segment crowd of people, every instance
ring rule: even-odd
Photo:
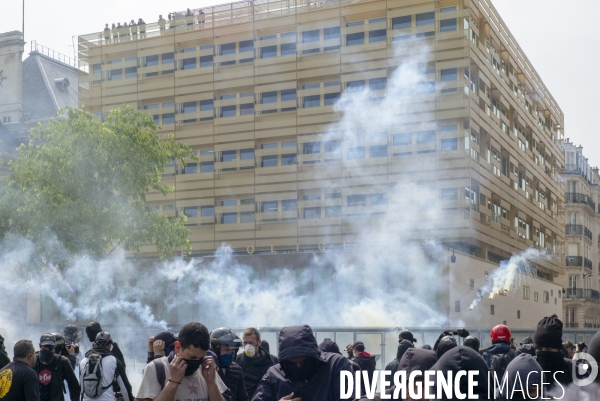
[[[60,333],[43,333],[36,348],[31,340],[20,340],[15,343],[12,361],[7,357],[3,339],[0,335],[0,399],[8,401],[64,401],[66,393],[71,401],[188,401],[199,400],[222,401],[337,401],[343,399],[340,378],[345,370],[373,379],[376,368],[376,358],[360,340],[347,345],[343,356],[337,343],[328,338],[318,344],[311,327],[304,325],[285,327],[279,333],[278,356],[271,354],[268,343],[262,340],[257,329],[248,327],[240,337],[229,327],[220,327],[210,332],[203,324],[195,322],[185,324],[176,334],[164,329],[148,339],[147,364],[135,396],[127,376],[125,359],[119,346],[98,322],[91,322],[84,330],[93,347],[79,359],[79,329],[71,324]],[[396,358],[387,365],[385,370],[391,373],[402,372],[417,378],[413,385],[422,387],[424,371],[454,373],[455,385],[467,393],[467,377],[455,375],[461,371],[474,371],[479,373],[474,392],[480,399],[521,400],[554,398],[567,400],[600,399],[600,377],[595,377],[595,383],[580,388],[576,378],[589,376],[594,368],[589,360],[600,360],[600,332],[593,336],[589,344],[562,342],[563,324],[555,314],[541,319],[532,338],[527,336],[517,347],[508,326],[499,324],[490,331],[491,347],[480,348],[480,341],[464,329],[443,331],[433,345],[425,344],[417,348],[417,341],[409,330],[399,334]],[[399,399],[393,381],[373,399]],[[367,390],[363,381],[349,399],[366,400]],[[403,401],[424,399],[425,392],[421,391],[422,397],[404,398]],[[584,362],[585,369],[580,372],[577,360]],[[456,336],[463,339],[461,346]]]
[[[141,39],[146,37],[146,24],[142,18],[139,18],[137,22],[133,19],[128,23],[126,21],[122,24],[119,22],[110,26],[107,22],[103,30],[106,43],[117,43],[135,40],[139,37]],[[166,21],[163,17],[163,15],[159,15],[157,22],[161,34],[167,29],[173,29],[177,26],[182,25],[186,26],[201,25],[205,23],[205,13],[201,9],[192,11],[188,8],[185,14],[182,15],[174,13],[169,13]]]

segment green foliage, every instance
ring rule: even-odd
[[[151,116],[127,106],[122,106],[109,112],[104,122],[85,110],[69,107],[61,111],[62,118],[54,119],[32,130],[28,143],[18,147],[19,157],[10,163],[10,173],[0,195],[0,234],[18,233],[36,242],[41,242],[48,233],[53,233],[70,254],[88,254],[101,257],[121,243],[127,250],[137,252],[143,245],[154,244],[160,258],[170,258],[174,248],[184,247],[190,252],[189,231],[184,225],[186,218],[182,215],[171,221],[164,216],[144,210],[146,195],[151,188],[165,195],[173,191],[173,187],[162,185],[160,179],[165,167],[174,159],[183,160],[187,155],[197,160],[187,145],[176,141],[172,137],[161,139]]]

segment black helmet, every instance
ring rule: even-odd
[[[66,335],[75,337],[79,335],[79,328],[76,326],[72,324],[65,326],[63,330],[63,334]]]
[[[103,331],[101,331],[96,335],[94,343],[99,346],[106,346],[110,344],[112,344],[112,339],[110,333]]]
[[[56,340],[56,345],[55,352],[56,354],[60,354],[64,348],[65,346],[65,338],[59,333],[49,333],[54,336]]]
[[[227,327],[221,327],[212,331],[210,335],[211,339],[211,350],[220,356],[219,348],[222,346],[227,346],[233,348],[238,348],[242,346],[242,341],[232,329]]]
[[[467,336],[464,340],[464,341],[463,345],[471,348],[478,352],[479,352],[480,342],[478,338],[473,336]]]

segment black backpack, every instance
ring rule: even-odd
[[[495,354],[491,356],[490,363],[490,371],[495,372],[498,380],[500,381],[503,377],[509,363],[514,359],[515,355],[514,351],[511,351],[505,354]]]

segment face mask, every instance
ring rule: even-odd
[[[195,373],[203,363],[203,358],[196,360],[185,360],[187,365],[186,371],[185,372],[185,376],[189,376]]]
[[[54,352],[52,351],[40,350],[39,354],[39,358],[42,364],[48,365],[54,361]]]
[[[232,363],[234,359],[234,354],[232,353],[227,353],[229,354],[224,354],[219,356],[219,362],[220,366],[225,367],[229,367]]]
[[[544,370],[548,370],[553,371],[557,368],[562,366],[564,362],[563,359],[562,353],[558,352],[548,351],[536,351],[537,362],[541,365]]]
[[[244,352],[246,356],[250,357],[254,357],[256,354],[256,349],[253,345],[249,344],[247,344],[244,348]]]
[[[301,381],[305,381],[311,378],[315,372],[318,362],[312,358],[308,358],[300,368],[296,364],[289,361],[284,361],[287,369],[295,380]]]

